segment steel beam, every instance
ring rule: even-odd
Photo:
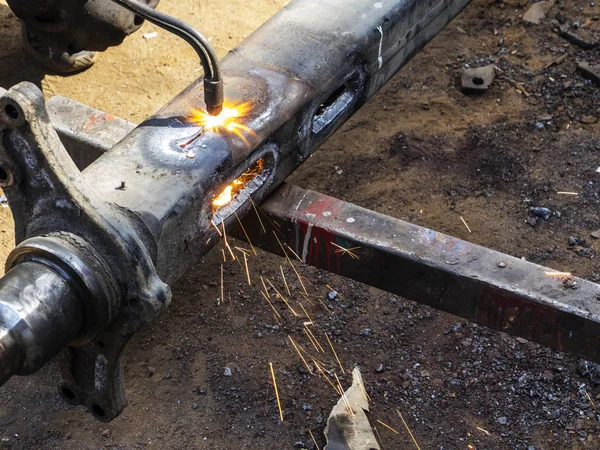
[[[572,276],[550,276],[553,270],[422,227],[371,211],[338,199],[284,183],[260,206],[277,226],[277,232],[264,233],[256,215],[250,214],[242,221],[252,244],[267,251],[283,255],[280,241],[286,245],[307,264],[341,275],[492,328],[595,361],[600,360],[600,285]],[[245,234],[237,227],[232,234],[245,241]],[[339,248],[353,249],[357,259]],[[294,258],[293,253],[287,249],[287,257]]]

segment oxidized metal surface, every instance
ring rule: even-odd
[[[336,273],[493,328],[596,361],[600,361],[600,351],[597,345],[600,338],[600,285],[579,278],[547,276],[552,270],[450,236],[377,213],[325,195],[284,184],[260,206],[279,226],[278,237],[308,264]],[[264,233],[255,216],[250,213],[243,222],[253,245],[281,255],[281,247],[273,233]],[[351,257],[334,244],[347,249],[352,248],[358,259]],[[238,229],[232,233],[245,241],[245,235]]]

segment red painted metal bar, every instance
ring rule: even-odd
[[[278,239],[288,247],[287,254],[293,258],[292,250],[306,263],[505,332],[592,360],[600,361],[600,353],[597,346],[600,334],[600,285],[579,278],[549,276],[550,269],[455,238],[362,208],[347,202],[284,183],[260,206],[276,226]],[[244,226],[253,245],[274,253],[282,254],[281,246],[272,230],[265,234],[255,215],[246,216]],[[245,234],[238,228],[232,233],[245,241]],[[357,259],[339,248],[353,249]]]

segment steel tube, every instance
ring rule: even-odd
[[[19,264],[0,279],[0,387],[13,375],[27,375],[36,371],[51,359],[75,338],[80,333],[83,323],[83,312],[77,295],[72,285],[56,272],[44,264],[28,261]]]
[[[206,131],[188,119],[193,108],[201,108],[204,86],[200,78],[154,116],[146,120],[109,152],[82,172],[86,180],[106,200],[135,215],[152,238],[145,242],[153,255],[159,276],[167,285],[179,278],[191,264],[215,245],[218,236],[211,224],[213,213],[211,202],[221,190],[263,155],[269,160],[269,176],[253,194],[254,202],[260,202],[345,121],[373,95],[465,6],[470,0],[403,0],[375,3],[365,0],[331,0],[321,2],[294,0],[222,60],[226,102],[235,106],[248,101],[252,107],[245,117],[239,118],[239,135],[226,129],[219,132]],[[249,210],[251,204],[247,201],[238,206],[236,212],[241,216]],[[224,220],[228,227],[235,219],[232,213]],[[127,189],[115,189],[124,184]]]

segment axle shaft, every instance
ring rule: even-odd
[[[41,263],[26,261],[16,266],[0,279],[0,387],[14,375],[28,375],[38,370],[47,362],[55,356],[79,334],[83,325],[83,313],[78,296],[69,282],[51,268]]]

